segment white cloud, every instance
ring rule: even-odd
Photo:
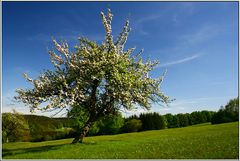
[[[211,39],[216,37],[222,34],[223,34],[223,27],[219,27],[218,25],[214,24],[205,24],[205,25],[201,27],[195,31],[193,31],[190,33],[184,34],[178,37],[179,44],[180,46],[184,46],[188,48],[189,47],[194,45],[198,45],[202,43],[205,43]]]
[[[161,64],[158,65],[158,67],[164,67],[174,65],[184,63],[195,59],[201,56],[199,55],[201,54],[197,54],[187,57],[181,59],[168,62]]]
[[[206,110],[217,111],[220,107],[220,105],[224,105],[224,102],[227,103],[226,99],[227,100],[237,97],[235,96],[218,96],[216,97],[200,97],[185,99],[178,99],[169,104],[169,106],[161,106],[157,104],[152,104],[152,108],[148,111],[148,110],[142,108],[138,108],[134,110],[130,111],[125,110],[121,111],[123,116],[124,117],[128,117],[132,115],[140,115],[141,113],[156,112],[157,112],[163,115],[169,113],[175,114],[182,113],[190,113],[194,111],[199,111]],[[223,104],[211,106],[213,105],[212,102],[223,102]]]
[[[78,38],[81,37],[86,37],[91,40],[94,41],[103,41],[105,38],[104,31],[103,33],[85,34],[80,33],[82,32],[72,31],[71,33],[65,34],[40,34],[42,33],[29,37],[27,37],[27,40],[32,41],[39,41],[47,43],[47,44],[52,42],[51,37],[53,37],[59,41],[64,40],[66,40],[68,42],[78,42]]]
[[[5,112],[12,112],[13,108],[14,109],[18,112],[24,114],[28,114],[44,116],[51,117],[62,117],[66,116],[66,110],[64,110],[59,113],[57,112],[60,111],[56,109],[56,110],[48,112],[46,111],[36,111],[33,113],[30,112],[30,108],[26,106],[22,103],[5,104],[5,102],[2,107],[2,113]]]
[[[158,112],[163,115],[167,113],[177,114],[180,113],[190,113],[194,111],[199,111],[206,110],[217,111],[220,107],[222,105],[226,104],[228,100],[237,97],[235,96],[219,96],[217,97],[200,97],[185,99],[178,99],[169,104],[169,106],[167,107],[160,107],[160,106],[156,104],[152,105],[152,109],[151,112]]]
[[[162,16],[163,18],[163,14],[158,13],[158,14],[151,15],[147,15],[140,18],[141,19],[135,20],[137,21],[133,23],[134,27],[133,25],[135,31],[139,32],[139,34],[145,36],[149,35],[149,32],[144,29],[144,25],[148,23],[150,21],[154,21],[159,20]]]
[[[170,102],[170,107],[186,106],[193,105],[201,103],[205,103],[206,102],[220,100],[224,99],[228,99],[228,100],[237,96],[220,96],[218,97],[205,97],[191,98],[187,99],[177,100],[171,103]]]
[[[151,111],[146,110],[148,109],[144,109],[140,107],[137,108],[133,110],[129,110],[123,109],[121,111],[123,117],[128,117],[132,115],[138,115],[142,113],[144,113],[151,112]]]
[[[15,100],[14,97],[18,94],[13,90],[8,90],[7,92],[3,93],[2,100],[2,105],[1,112],[12,112],[13,108],[14,109],[18,112],[25,114],[27,114],[42,115],[50,117],[57,113],[59,111],[57,110],[51,112],[47,112],[37,111],[35,113],[31,113],[30,110],[30,108],[26,106],[22,103]],[[63,114],[67,112],[64,110],[55,116],[53,117],[62,117]]]
[[[230,99],[235,97],[237,96],[220,96],[218,97],[201,97],[195,98],[185,99],[185,101],[194,101],[196,103],[200,101],[206,101],[213,100],[226,99],[226,98]]]
[[[153,53],[160,55],[160,54],[165,55],[169,57],[183,57],[185,53],[189,53],[189,51],[200,53],[204,52],[205,53],[207,52],[205,48],[202,47],[202,45],[208,44],[211,40],[216,38],[221,35],[224,34],[224,30],[222,26],[221,28],[215,24],[208,23],[201,26],[200,26],[192,31],[188,31],[185,33],[180,33],[173,38],[173,45],[151,50],[150,52]],[[175,53],[173,54],[168,54],[170,53]]]
[[[162,15],[160,14],[154,14],[156,15],[151,15],[145,16],[141,18],[136,21],[139,25],[139,23],[144,23],[148,21],[156,20],[162,17]]]

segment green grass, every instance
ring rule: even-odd
[[[3,144],[3,158],[5,159],[9,158],[14,159],[82,159],[80,158],[99,159],[115,158],[122,159],[189,159],[209,159],[218,158],[224,159],[228,158],[237,159],[239,155],[238,122],[230,123],[216,125],[206,124],[199,126],[191,126],[183,128],[147,131],[143,132],[114,135],[90,137],[86,137],[83,144],[70,144],[73,139],[67,139],[34,143],[27,142],[9,143]]]

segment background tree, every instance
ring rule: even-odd
[[[232,121],[238,121],[239,119],[239,99],[238,97],[234,99],[231,99],[225,107],[226,112],[230,114],[229,115],[232,119]]]
[[[122,132],[126,133],[133,132],[137,132],[141,130],[142,130],[142,124],[141,120],[140,120],[136,118],[133,118],[126,120],[126,122],[125,122],[123,127],[122,128]]]
[[[73,105],[69,111],[68,109],[67,118],[71,118],[75,120],[76,123],[74,127],[73,127],[76,131],[77,134],[79,134],[84,126],[89,117],[89,112],[86,107],[84,107],[81,105],[76,103],[76,104]],[[92,134],[96,132],[97,131],[99,130],[96,129],[96,125],[95,124],[94,129],[91,133]]]
[[[167,122],[167,126],[168,128],[172,128],[175,127],[173,120],[173,115],[170,113],[166,114],[163,116],[166,118]]]
[[[188,116],[185,114],[179,113],[181,114],[177,114],[177,116],[179,120],[179,125],[180,127],[184,127],[189,125]]]
[[[119,113],[113,115],[109,115],[100,120],[102,121],[100,122],[102,122],[99,127],[100,128],[99,130],[99,134],[103,135],[106,134],[115,134],[119,133],[121,128],[124,124],[124,120],[121,114],[121,113],[117,112]]]
[[[206,122],[207,118],[206,117],[202,112],[198,111],[195,111],[191,113],[191,124],[193,125],[202,123]]]
[[[191,116],[191,114],[187,113],[185,114],[188,120],[188,124],[189,126],[192,125]]]
[[[49,52],[53,64],[55,68],[53,71],[47,70],[37,78],[33,80],[24,73],[24,77],[33,84],[33,89],[18,89],[16,99],[30,106],[31,111],[38,110],[43,110],[58,109],[62,110],[66,108],[76,108],[80,107],[85,109],[90,114],[82,129],[73,141],[73,143],[81,142],[93,123],[103,117],[115,113],[122,108],[130,110],[136,107],[141,107],[149,110],[152,102],[166,103],[170,102],[169,97],[165,96],[159,88],[163,80],[164,75],[154,79],[149,77],[149,72],[153,70],[159,61],[149,61],[143,62],[141,56],[142,50],[133,56],[134,47],[124,51],[124,47],[130,30],[129,21],[126,21],[122,31],[114,42],[113,38],[111,24],[113,16],[109,9],[106,16],[101,11],[102,20],[106,34],[105,40],[102,44],[98,44],[85,38],[79,38],[80,45],[75,46],[75,50],[71,52],[66,42],[62,41],[61,46],[57,41],[52,39],[59,54],[56,54],[53,50]],[[42,108],[38,105],[48,102],[48,105]]]
[[[29,135],[28,125],[25,119],[24,120],[24,116],[17,112],[18,111],[13,110],[13,113],[3,113],[2,116],[2,130],[3,142],[18,141],[16,140],[20,139],[23,135],[24,134],[26,138],[28,134]]]
[[[163,129],[167,127],[167,121],[164,116],[162,116],[159,114],[155,112],[153,113],[144,113],[140,114],[139,120],[140,119],[142,123],[142,126],[143,130],[156,130]]]
[[[225,107],[222,106],[219,110],[219,111],[215,113],[212,117],[211,123],[214,124],[224,123],[229,122],[238,121],[239,119],[239,98],[234,98],[236,99],[231,99]]]
[[[175,128],[180,127],[180,124],[179,119],[177,115],[173,115],[173,127]]]

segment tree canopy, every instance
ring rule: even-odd
[[[15,110],[14,109],[12,113],[3,113],[2,116],[2,132],[3,140],[4,142],[15,141],[20,137],[21,137],[23,130],[29,129],[28,128],[28,126],[26,120],[25,121],[24,116],[19,113]]]
[[[59,110],[75,108],[82,108],[88,112],[89,116],[81,135],[85,136],[94,121],[102,117],[115,113],[123,108],[130,110],[137,107],[141,107],[150,110],[152,102],[170,103],[170,99],[160,89],[165,73],[158,78],[154,79],[149,77],[149,72],[153,70],[159,61],[152,61],[148,60],[144,62],[141,57],[142,50],[134,55],[135,48],[123,50],[130,31],[129,21],[127,20],[121,32],[115,42],[113,38],[111,26],[113,15],[109,8],[106,16],[102,11],[101,14],[102,20],[105,30],[105,40],[101,45],[84,37],[79,38],[80,44],[76,46],[74,51],[71,52],[65,40],[59,43],[53,38],[53,42],[55,46],[56,50],[49,51],[51,61],[54,66],[54,70],[46,70],[35,79],[30,78],[27,74],[24,74],[25,79],[34,85],[32,89],[18,89],[16,99],[23,102],[30,107],[31,111],[38,110],[45,110],[59,109]]]
[[[217,113],[214,114],[211,121],[213,123],[211,124],[216,124],[228,122],[239,121],[239,97],[232,99],[226,104],[228,105],[225,105],[225,107],[222,106]]]

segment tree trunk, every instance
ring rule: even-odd
[[[77,134],[77,135],[73,141],[72,142],[73,144],[78,142],[82,143],[84,137],[85,137],[89,130],[91,126],[97,119],[96,113],[97,111],[96,112],[96,107],[97,97],[96,99],[97,88],[100,82],[98,82],[100,81],[95,79],[93,82],[91,97],[90,102],[91,102],[90,107],[90,117],[84,126],[80,134]]]
[[[85,137],[94,121],[93,119],[89,119],[86,123],[81,132],[80,134],[79,132],[72,142],[72,144],[76,143],[80,142],[78,143],[82,143],[83,142],[83,138]]]

